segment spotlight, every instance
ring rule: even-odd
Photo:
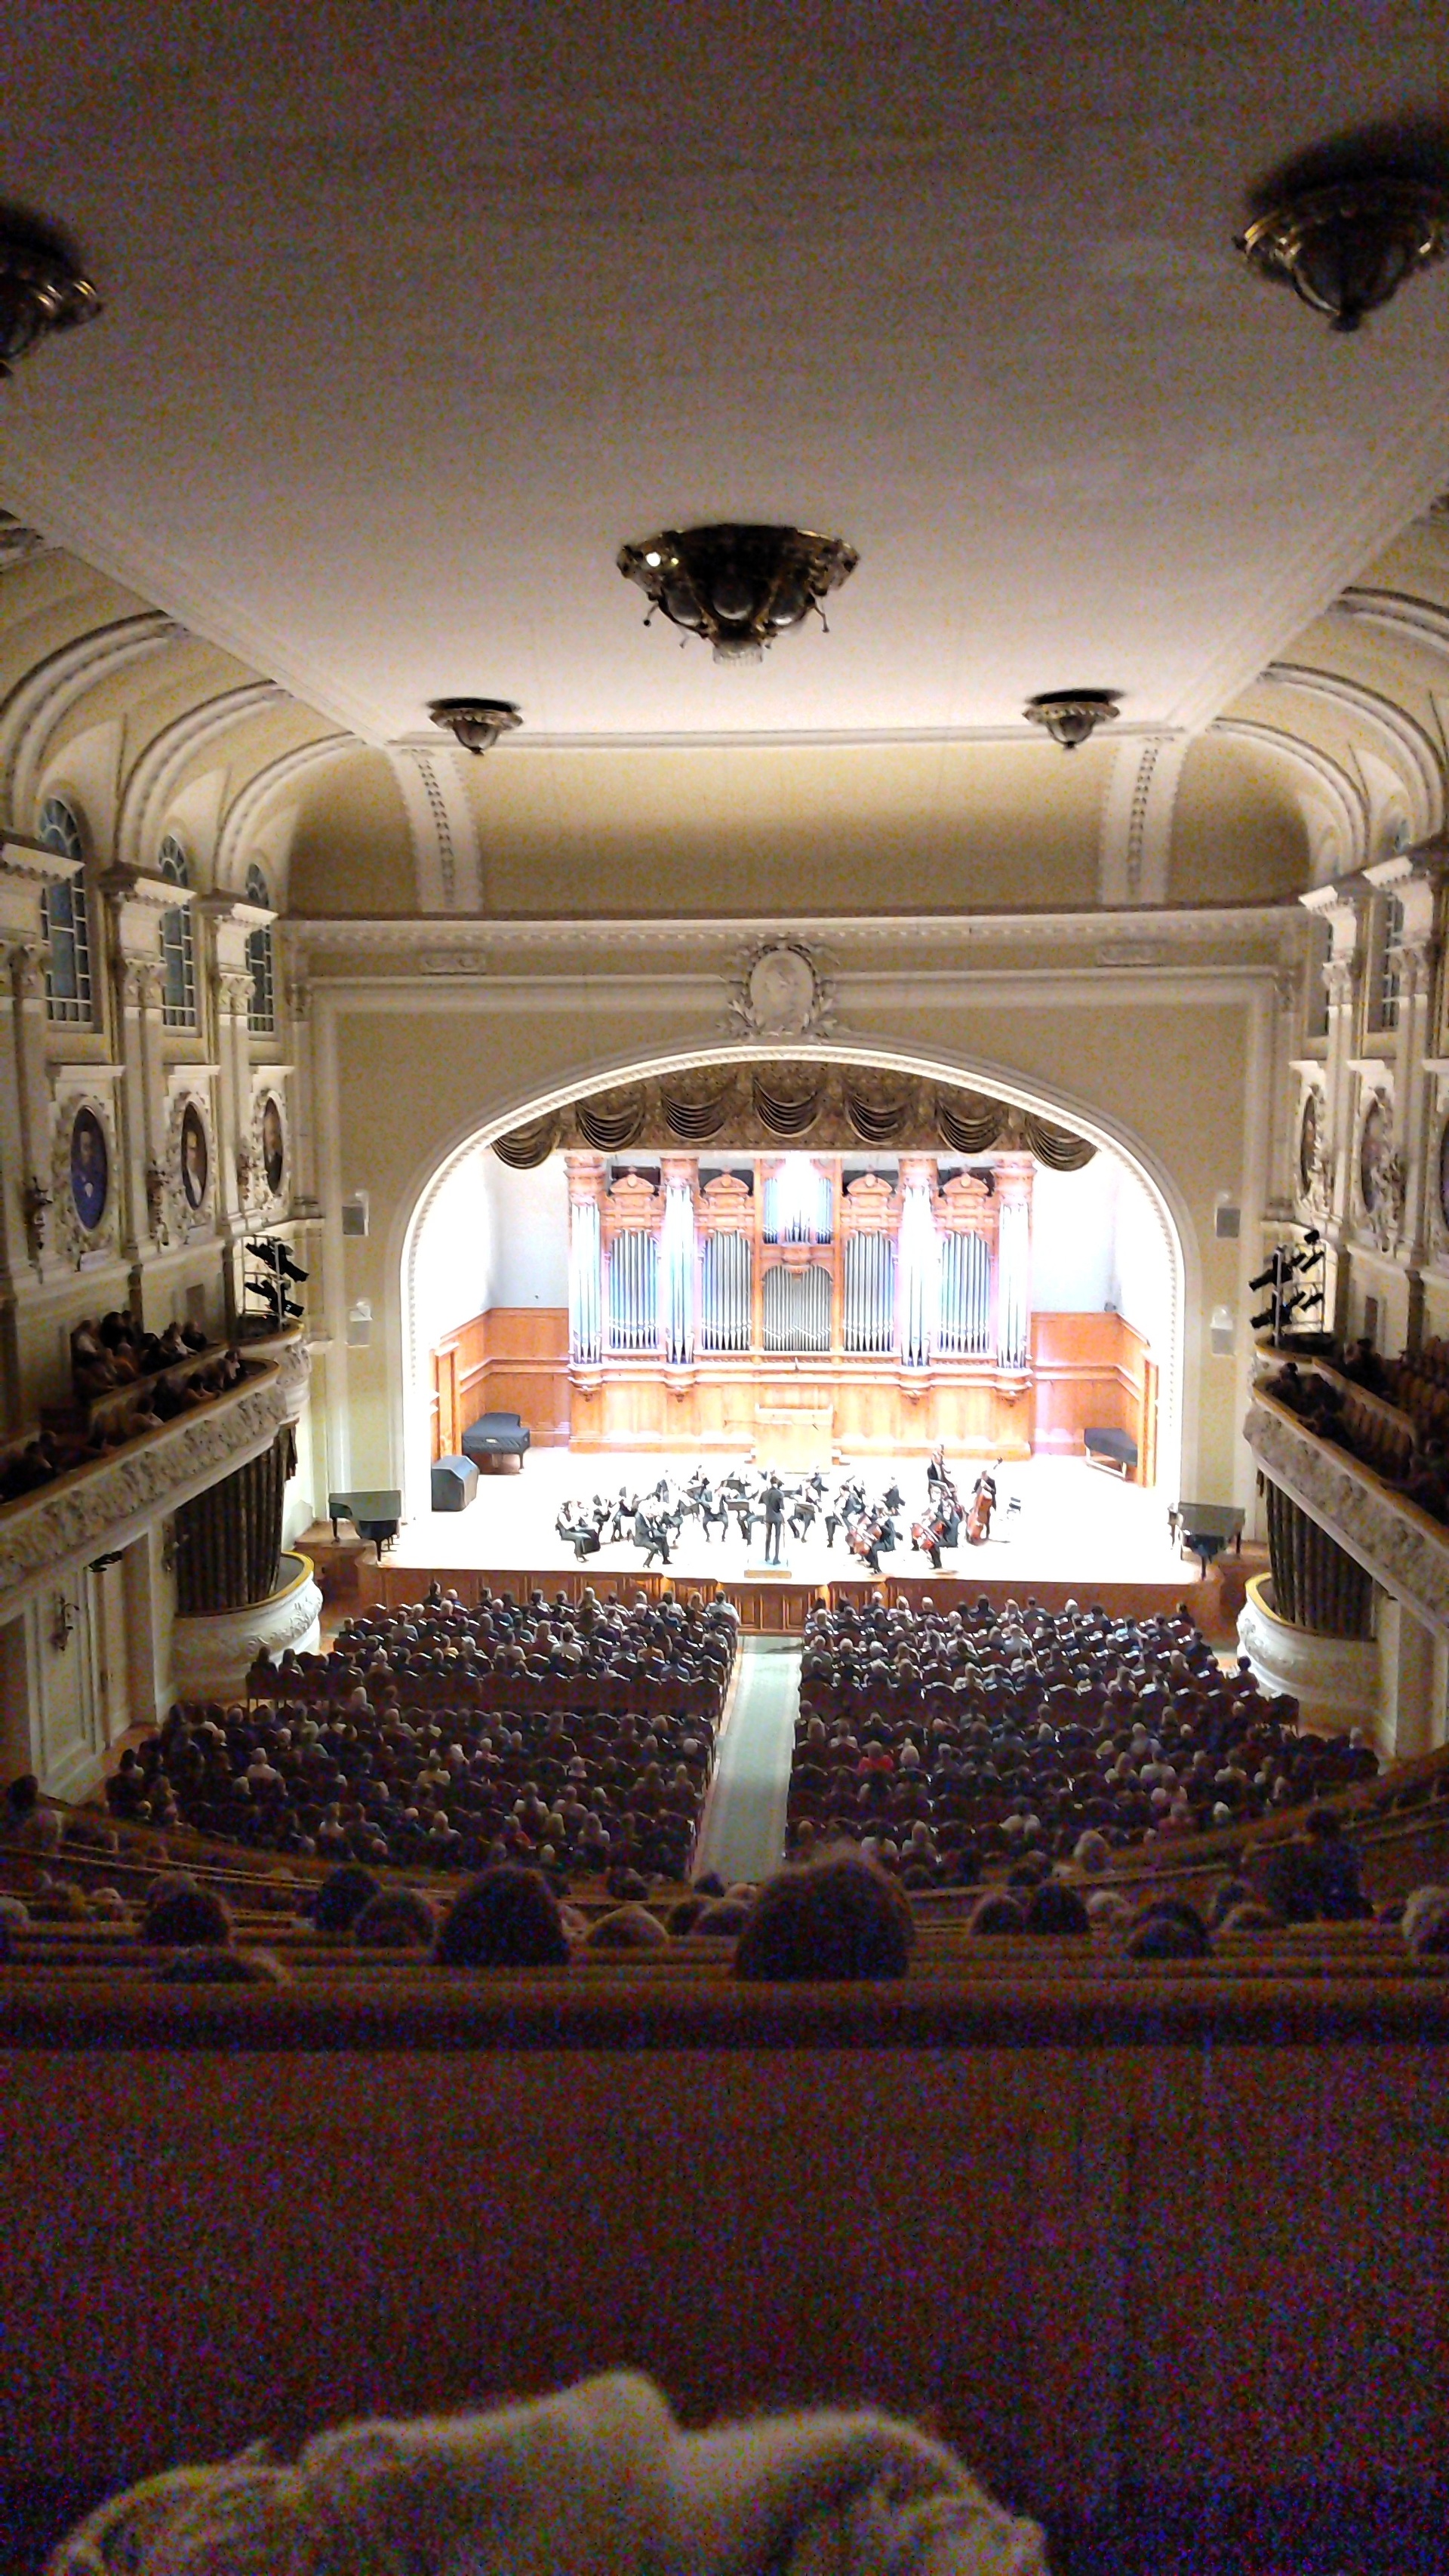
[[[1257,1293],[1265,1288],[1276,1284],[1280,1275],[1278,1256],[1275,1260],[1247,1282],[1250,1292]]]

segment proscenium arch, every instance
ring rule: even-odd
[[[1171,1322],[1158,1389],[1159,1483],[1186,1492],[1178,1478],[1196,1458],[1197,1391],[1186,1370],[1187,1333],[1200,1322],[1201,1280],[1195,1226],[1173,1178],[1142,1139],[1063,1088],[1046,1089],[985,1058],[948,1055],[860,1037],[849,1040],[735,1041],[617,1056],[579,1069],[568,1078],[509,1100],[420,1163],[390,1227],[386,1275],[399,1281],[399,1296],[388,1301],[385,1338],[391,1452],[399,1464],[405,1518],[414,1516],[428,1487],[426,1352],[417,1334],[417,1259],[426,1223],[437,1197],[462,1159],[516,1127],[623,1082],[677,1074],[722,1064],[815,1061],[894,1071],[1001,1098],[1008,1104],[1066,1126],[1119,1157],[1141,1183],[1158,1220],[1168,1258]]]

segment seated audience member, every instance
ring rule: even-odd
[[[1413,1956],[1419,1958],[1449,1955],[1449,1886],[1430,1884],[1415,1889],[1405,1902],[1401,1923],[1405,1944]]]
[[[979,1900],[970,1918],[969,1929],[972,1934],[1008,1936],[1022,1934],[1026,1928],[1024,1908],[1016,1898],[1003,1892],[987,1893]]]
[[[1280,1920],[1269,1907],[1248,1896],[1232,1904],[1220,1919],[1215,1919],[1213,1928],[1225,1935],[1274,1931],[1281,1928]]]
[[[453,1903],[437,1935],[432,1956],[439,1965],[471,1967],[567,1965],[571,1955],[555,1893],[540,1872],[515,1863],[502,1863],[485,1870],[466,1884]]]
[[[279,1987],[291,1985],[288,1973],[274,1954],[259,1950],[238,1950],[227,1944],[204,1943],[179,1950],[159,1967],[156,1973],[160,1982],[185,1985],[208,1983]]]
[[[1206,1926],[1194,1908],[1182,1900],[1162,1898],[1150,1901],[1140,1912],[1124,1944],[1126,1955],[1138,1960],[1184,1960],[1209,1956],[1212,1947]]]
[[[735,1977],[750,1982],[794,1979],[853,1980],[900,1977],[905,1972],[914,1938],[914,1921],[905,1894],[859,1854],[847,1849],[786,1869],[760,1886],[738,1937],[734,1963]]]
[[[344,1935],[352,1931],[359,1916],[380,1891],[378,1881],[367,1869],[357,1864],[345,1864],[331,1871],[318,1889],[310,1911],[313,1925],[318,1932]]]
[[[201,1887],[186,1874],[156,1880],[147,1894],[140,1930],[141,1939],[152,1946],[180,1948],[201,1945],[224,1947],[231,1941],[232,1919],[224,1899],[212,1890]]]
[[[645,1907],[637,1904],[628,1904],[609,1911],[592,1922],[585,1936],[585,1946],[598,1949],[657,1950],[670,1945],[670,1933],[662,1921]]]
[[[406,1887],[377,1891],[364,1904],[351,1923],[353,1943],[366,1948],[431,1950],[439,1927],[432,1907],[421,1891]]]
[[[1024,1928],[1027,1934],[1076,1937],[1087,1937],[1090,1932],[1090,1922],[1084,1901],[1076,1890],[1058,1881],[1048,1879],[1036,1887],[1026,1906]]]
[[[1372,1910],[1363,1892],[1359,1856],[1352,1842],[1344,1835],[1340,1816],[1331,1808],[1317,1806],[1308,1812],[1304,1828],[1309,1847],[1309,1866],[1316,1887],[1319,1913],[1325,1920],[1353,1920],[1367,1917]]]

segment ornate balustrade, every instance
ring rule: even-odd
[[[1434,1630],[1449,1631],[1449,1529],[1390,1488],[1372,1469],[1335,1443],[1323,1438],[1261,1387],[1255,1390],[1244,1424],[1245,1437],[1266,1477],[1388,1593]],[[1315,1363],[1314,1372],[1343,1387],[1356,1406],[1369,1407],[1389,1424],[1406,1424],[1406,1417]]]
[[[10,1618],[36,1590],[55,1581],[67,1568],[130,1542],[146,1525],[180,1507],[273,1446],[279,1432],[297,1416],[307,1377],[306,1347],[296,1344],[260,1355],[249,1349],[252,1374],[237,1388],[0,1509],[0,1621]]]

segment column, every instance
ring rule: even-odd
[[[907,1368],[925,1368],[933,1357],[938,1329],[940,1289],[940,1248],[934,1212],[938,1166],[934,1157],[923,1154],[903,1154],[899,1174],[901,1201],[898,1242],[897,1337],[900,1358]]]
[[[695,1306],[696,1266],[694,1186],[697,1173],[697,1160],[692,1156],[663,1154],[660,1171],[666,1198],[660,1238],[659,1322],[661,1351],[666,1366],[686,1367],[693,1361],[695,1350]]]
[[[570,1360],[575,1368],[596,1368],[602,1363],[604,1344],[602,1238],[602,1206],[605,1189],[604,1158],[594,1153],[571,1152],[566,1155],[570,1213],[569,1266]]]
[[[997,1245],[996,1355],[998,1368],[1014,1373],[1025,1373],[1030,1361],[1030,1305],[1032,1157],[1025,1153],[1004,1156],[994,1165],[999,1209]]]
[[[1325,1326],[1343,1339],[1348,1319],[1349,1266],[1340,1255],[1351,1231],[1353,1212],[1354,1058],[1358,992],[1363,970],[1363,925],[1357,908],[1350,902],[1336,901],[1325,910],[1330,932],[1330,954],[1324,974],[1328,1000],[1328,1036],[1325,1068],[1326,1148],[1331,1157],[1330,1209],[1324,1228],[1334,1274],[1326,1284]]]
[[[1431,1752],[1444,1738],[1443,1712],[1439,1697],[1439,1668],[1443,1658],[1436,1657],[1436,1636],[1406,1606],[1388,1596],[1380,1596],[1379,1633],[1381,1692],[1381,1749],[1397,1763]]]

